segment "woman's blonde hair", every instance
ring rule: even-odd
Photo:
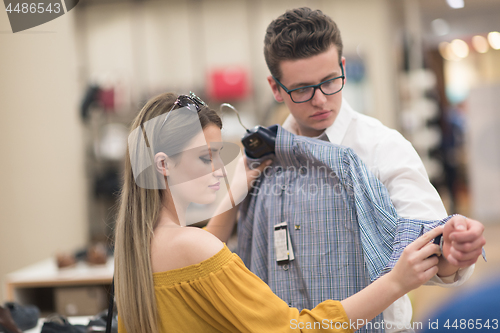
[[[153,235],[153,231],[158,221],[162,205],[163,198],[168,192],[168,188],[163,191],[155,187],[145,188],[136,184],[137,179],[133,173],[129,146],[125,163],[123,187],[121,191],[118,215],[115,228],[115,284],[117,308],[122,322],[129,333],[145,332],[152,333],[158,333],[158,316],[156,306],[151,258],[151,242]],[[169,92],[155,97],[148,101],[133,122],[131,132],[146,122],[171,110],[178,96]],[[171,126],[163,129],[160,123],[154,130],[154,139],[163,142],[180,135],[187,135],[181,126]],[[221,120],[215,112],[204,105],[198,113],[202,129],[210,124],[214,124],[222,128]],[[158,174],[152,165],[144,174],[150,173],[153,178],[158,178]],[[194,133],[188,133],[192,138]],[[172,207],[167,209],[176,209]]]

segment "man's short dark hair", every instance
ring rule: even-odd
[[[312,10],[306,7],[289,10],[270,23],[267,29],[264,44],[264,54],[267,65],[272,75],[280,80],[282,74],[279,66],[281,61],[302,59],[317,55],[328,50],[334,44],[338,51],[339,60],[341,59],[343,46],[340,32],[335,22],[328,16],[319,10]]]

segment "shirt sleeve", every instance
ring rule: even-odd
[[[420,158],[410,142],[403,138],[401,134],[395,131],[391,131],[391,133],[383,138],[377,146],[377,153],[374,155],[378,157],[376,163],[377,167],[378,177],[388,190],[392,201],[400,217],[407,218],[425,220],[439,220],[443,219],[448,215],[439,195],[430,182],[424,166]],[[442,279],[435,275],[426,285],[438,285],[448,287],[455,287],[464,283],[471,275],[474,269],[474,265],[467,268],[461,269],[450,279]]]
[[[239,214],[237,226],[238,248],[238,253],[240,257],[248,267],[250,267],[252,247],[253,225],[254,215],[255,211],[250,208],[251,200],[251,195],[248,195],[245,199],[241,204],[239,210]],[[260,182],[257,182],[258,185]]]
[[[341,165],[343,182],[347,192],[353,198],[354,206],[358,221],[365,262],[370,276],[370,280],[373,281],[386,272],[386,266],[393,252],[394,239],[396,234],[398,219],[397,212],[390,199],[389,194],[386,188],[366,167],[362,160],[348,147],[344,152]]]
[[[443,225],[453,216],[449,216],[444,219],[433,221],[424,221],[404,219],[399,220],[396,230],[396,235],[394,239],[393,250],[391,257],[384,273],[392,269],[399,259],[403,251],[409,244],[417,239],[421,235],[441,225]],[[463,284],[473,273],[475,265],[470,266],[465,268],[461,268],[454,274],[448,277],[440,277],[436,275],[431,278],[425,285],[438,285],[444,287],[457,287]]]
[[[253,226],[253,222],[255,219],[255,211],[253,208],[254,203],[251,199],[252,197],[257,195],[260,188],[261,181],[263,176],[253,182],[247,196],[240,205],[237,225],[238,245],[238,254],[248,268],[250,267],[251,261],[252,246]],[[247,161],[248,165],[252,165],[254,163],[262,163],[266,159],[255,159],[247,156]]]
[[[475,268],[475,264],[465,268],[461,268],[454,274],[448,277],[444,277],[440,278],[440,277],[436,275],[432,277],[429,281],[424,284],[426,285],[439,285],[439,286],[452,288],[453,287],[457,287],[461,285],[466,281],[467,281],[472,274]]]
[[[376,147],[375,162],[377,176],[386,187],[389,192],[392,201],[400,217],[425,220],[436,220],[445,218],[447,213],[438,193],[429,180],[427,173],[421,160],[417,153],[409,141],[396,131],[392,130],[379,141]]]
[[[348,149],[344,155],[345,181],[353,192],[360,229],[366,264],[372,281],[391,270],[399,259],[404,249],[421,235],[440,225],[444,225],[452,216],[448,216],[441,219],[429,219],[421,220],[414,218],[408,219],[402,218],[389,197],[388,189],[368,170],[358,156]],[[469,278],[473,270],[473,266],[459,271],[454,275],[443,279],[437,276],[433,277],[427,284],[451,287],[459,286]]]
[[[436,285],[449,288],[456,287],[461,285],[470,278],[474,271],[475,264],[468,267],[463,268],[459,268],[457,272],[451,276],[445,277],[440,277],[437,275],[433,276],[425,285]],[[445,223],[454,216],[448,216],[448,217],[439,221],[422,221],[423,229],[424,234],[437,226],[447,224]]]

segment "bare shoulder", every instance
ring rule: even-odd
[[[216,254],[222,249],[224,245],[216,236],[205,230],[194,227],[186,227],[182,229],[182,233],[177,236],[176,242],[186,255],[192,258],[195,264],[211,257]]]
[[[153,272],[160,272],[180,268],[199,263],[217,254],[225,245],[215,236],[209,232],[195,227],[185,227],[172,230],[163,230],[156,232],[151,245],[151,253]]]

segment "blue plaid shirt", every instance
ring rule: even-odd
[[[274,163],[266,170],[241,207],[238,225],[238,253],[248,268],[268,284],[275,293],[290,305],[299,309],[312,308],[326,299],[342,300],[360,291],[373,281],[393,268],[405,247],[423,233],[446,222],[449,218],[439,221],[419,221],[399,218],[386,189],[367,169],[363,163],[351,149],[322,141],[292,134],[278,126],[277,133]],[[284,265],[278,265],[274,248],[274,225],[287,221],[295,259]],[[365,328],[359,332],[379,332],[383,330]],[[382,322],[381,314],[373,322]]]

